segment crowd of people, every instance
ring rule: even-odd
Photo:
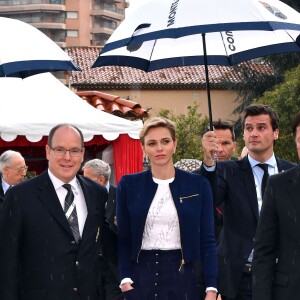
[[[252,105],[245,108],[242,117],[244,153],[237,157],[234,128],[231,124],[220,120],[213,122],[214,130],[208,130],[202,137],[201,144],[204,154],[200,168],[187,171],[174,166],[173,157],[177,147],[176,126],[172,121],[162,117],[152,117],[145,122],[140,133],[141,147],[152,168],[138,173],[124,175],[115,187],[110,181],[111,171],[109,164],[99,159],[84,161],[84,141],[81,129],[71,124],[59,124],[51,129],[45,149],[49,167],[43,173],[26,180],[27,165],[21,153],[11,150],[4,151],[0,157],[0,300],[11,300],[214,300],[219,297],[223,300],[274,300],[297,299],[297,285],[300,279],[300,247],[299,222],[300,166],[275,156],[274,146],[279,136],[279,117],[273,109],[264,105]],[[300,112],[292,119],[292,128],[300,160]]]

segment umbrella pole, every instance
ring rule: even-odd
[[[209,77],[208,68],[207,55],[206,48],[206,44],[205,33],[202,33],[203,50],[204,56],[204,63],[205,69],[206,83],[208,106],[209,120],[210,130],[213,131],[213,127],[212,112],[211,104],[210,89]]]
[[[206,48],[206,44],[205,33],[202,33],[203,48],[204,58],[205,73],[206,79],[206,85],[208,102],[208,106],[209,120],[210,130],[213,131],[213,127],[212,110],[211,106],[210,87],[209,79],[208,66]],[[212,162],[216,163],[217,161],[217,152],[212,150],[211,157]]]

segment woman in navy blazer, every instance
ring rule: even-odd
[[[159,117],[155,117],[146,121],[140,135],[141,142],[144,153],[148,156],[151,162],[151,169],[140,173],[123,176],[118,185],[117,192],[117,219],[119,234],[119,264],[121,279],[121,288],[126,299],[145,300],[163,299],[168,300],[193,300],[200,299],[193,262],[201,261],[207,288],[206,299],[216,299],[217,268],[216,245],[214,236],[212,192],[208,180],[204,177],[174,168],[172,157],[177,145],[175,125],[172,121]]]

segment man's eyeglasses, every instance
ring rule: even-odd
[[[28,168],[28,166],[23,167],[17,168],[7,167],[14,170],[18,172],[19,173],[27,172]]]
[[[64,148],[59,147],[55,148],[51,148],[50,146],[50,149],[56,154],[54,155],[60,156],[64,156],[68,151],[70,155],[70,156],[75,157],[76,157],[80,156],[83,150],[83,149],[76,148],[68,149],[68,150]]]

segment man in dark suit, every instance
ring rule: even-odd
[[[105,209],[104,205],[107,198],[106,190],[88,178],[76,175],[80,168],[84,155],[84,148],[83,135],[77,127],[69,124],[59,124],[50,131],[46,151],[46,155],[49,162],[49,169],[38,176],[18,184],[7,191],[0,216],[0,300],[98,300],[97,281],[97,262],[101,239],[104,231]]]
[[[8,189],[10,187],[18,183],[22,182],[25,178],[28,167],[26,166],[25,161],[21,153],[11,150],[7,150],[1,154],[0,159],[0,208],[4,200],[4,195]]]
[[[224,219],[223,230],[218,243],[219,277],[218,290],[222,296],[222,300],[234,299],[252,300],[251,276],[254,241],[255,233],[262,201],[262,184],[264,171],[258,164],[265,164],[267,169],[266,175],[271,175],[293,167],[294,165],[275,156],[273,150],[274,142],[278,137],[279,132],[278,125],[278,115],[270,108],[263,105],[252,105],[245,109],[243,117],[244,140],[249,152],[243,160],[218,162],[216,167],[211,154],[218,149],[218,139],[213,131],[208,132],[201,138],[205,156],[200,172],[209,179],[213,190],[215,205],[220,205],[224,202]]]
[[[299,299],[300,265],[300,226],[299,222],[300,204],[300,164],[297,167],[269,178],[264,198],[255,238],[253,269],[253,300],[270,300]],[[295,138],[299,158],[300,160],[300,111],[295,117],[293,121],[293,131]]]
[[[104,251],[104,257],[101,251],[99,255],[100,267],[100,274],[99,283],[102,294],[101,300],[117,300],[124,299],[121,291],[119,287],[120,282],[118,266],[117,247],[117,234],[116,211],[116,186],[110,184],[111,168],[107,163],[99,159],[92,159],[94,160],[87,161],[82,168],[84,176],[90,178],[106,188],[108,192],[108,199],[106,205],[106,219],[109,225],[110,231],[106,236],[108,245],[110,243],[110,258],[105,257],[105,248]]]
[[[217,159],[219,162],[229,160],[237,160],[234,156],[236,147],[235,134],[233,125],[220,119],[213,122],[214,132],[218,140],[218,144]],[[215,207],[214,213],[215,227],[215,232],[216,240],[218,240],[220,234],[223,226],[223,210],[222,206],[220,207]]]

